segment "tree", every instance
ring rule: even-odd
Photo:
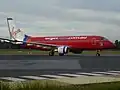
[[[119,46],[119,41],[117,40],[115,40],[115,44],[118,49]]]
[[[118,48],[120,48],[120,41],[118,41]]]

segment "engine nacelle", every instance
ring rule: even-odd
[[[58,48],[58,53],[64,54],[68,53],[68,47],[66,46],[61,46],[59,47]]]

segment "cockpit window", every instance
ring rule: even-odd
[[[101,40],[109,40],[107,38],[103,37],[102,36]]]

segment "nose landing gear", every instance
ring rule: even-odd
[[[97,50],[96,55],[96,56],[100,56],[100,50]]]

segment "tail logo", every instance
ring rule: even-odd
[[[12,36],[15,36],[20,32],[22,31],[20,29],[17,29],[15,32],[14,30],[14,26],[12,29],[11,35],[12,33]]]

